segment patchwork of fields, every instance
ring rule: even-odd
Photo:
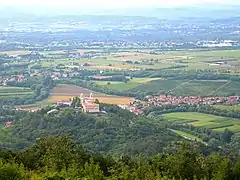
[[[14,87],[6,86],[0,86],[0,96],[1,98],[4,97],[6,98],[10,96],[10,97],[17,96],[21,96],[30,95],[32,94],[32,90],[29,88]]]
[[[129,103],[135,101],[135,99],[133,98],[125,97],[113,96],[100,93],[92,91],[87,89],[72,85],[59,85],[52,90],[49,98],[48,99],[49,102],[51,102],[55,103],[61,101],[69,101],[72,97],[76,96],[80,96],[81,92],[84,96],[89,96],[91,92],[92,94],[93,92],[93,96],[96,100],[97,98],[101,103],[114,104],[131,104]]]
[[[150,93],[159,94],[160,91],[169,92],[171,91],[172,94],[179,96],[189,96],[193,95],[198,96],[208,96],[210,93],[212,96],[216,95],[220,95],[225,96],[234,94],[238,94],[239,96],[240,83],[238,82],[231,82],[224,87],[223,86],[228,82],[226,81],[213,81],[215,80],[209,81],[199,81],[201,80],[195,81],[171,80],[154,80],[156,81],[152,81],[145,84],[140,85],[135,88],[131,89],[131,91],[152,92]],[[223,87],[220,90],[219,87]]]
[[[95,81],[96,84],[107,87],[108,88],[114,90],[119,90],[117,91],[124,90],[129,90],[135,88],[140,85],[142,85],[155,80],[159,80],[161,78],[134,78],[129,81],[125,83],[126,82],[110,81],[112,82],[106,81]]]
[[[240,119],[236,119],[232,118],[218,116],[200,113],[192,112],[181,112],[177,113],[171,113],[163,115],[168,121],[180,124],[192,124],[193,126],[200,127],[205,127],[213,130],[216,131],[222,132],[223,131],[227,128],[232,131],[236,133],[239,133],[240,131]]]
[[[83,64],[88,62],[89,66],[84,67],[85,69],[104,70],[128,70],[157,69],[168,68],[176,66],[183,66],[183,69],[189,69],[193,70],[198,69],[231,69],[238,70],[240,65],[239,54],[240,50],[210,51],[194,51],[190,52],[186,51],[169,52],[156,54],[150,54],[151,50],[147,50],[144,52],[135,52],[131,50],[124,50],[128,52],[123,52],[107,53],[103,50],[100,49],[96,50],[79,50],[78,52],[87,53],[92,52],[99,53],[102,55],[97,55],[91,58],[83,58],[75,59],[73,62]],[[66,58],[62,58],[62,55],[66,55],[68,51],[53,51],[51,52],[42,52],[42,54],[47,55],[49,58],[54,57],[58,57],[53,63],[57,64],[60,63],[65,65],[68,67],[73,67],[72,62],[73,61]],[[208,64],[220,61],[224,61],[228,63],[225,65],[220,65],[212,66]],[[52,63],[44,62],[44,61],[40,64],[45,67],[49,66]],[[11,54],[15,54],[18,52],[10,52]],[[72,51],[72,53],[78,53],[76,51]],[[23,51],[18,53],[24,53]],[[9,52],[5,52],[9,54]]]

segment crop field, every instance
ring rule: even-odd
[[[131,89],[131,91],[152,92],[152,93],[159,94],[160,91],[168,92],[175,95],[180,96],[191,96],[189,95],[205,96],[212,95],[210,96],[219,95],[225,95],[238,94],[239,96],[240,83],[238,82],[231,82],[224,87],[223,86],[228,82],[226,81],[196,81],[192,81],[172,80],[155,80],[139,86],[133,89]],[[220,89],[218,88],[223,87]]]
[[[58,85],[58,86],[52,89],[51,94],[51,95],[60,96],[70,95],[75,96],[80,96],[81,93],[85,95],[89,95],[90,93],[94,93],[94,92],[88,89],[73,85],[67,85],[61,84],[63,85]]]
[[[134,101],[136,100],[134,98],[126,97],[109,96],[94,96],[94,98],[99,100],[101,103],[112,104],[129,104]],[[74,96],[69,95],[61,96],[51,95],[48,99],[49,102],[55,103],[61,101],[59,102],[64,101],[68,101]]]
[[[192,112],[181,112],[179,113],[171,113],[163,115],[168,121],[180,124],[192,124],[193,126],[200,127],[204,127],[215,130],[216,131],[222,132],[223,131],[227,128],[232,131],[236,133],[240,132],[240,120],[238,119],[231,118],[218,116],[200,113]]]
[[[228,58],[240,58],[240,50],[220,50],[218,51],[206,51],[196,52],[192,52],[188,53],[188,55],[193,56],[209,57]]]
[[[69,51],[72,53],[91,53],[99,55],[94,55],[90,58],[86,58],[82,57],[69,60],[68,58],[63,58],[62,55],[66,55],[68,51],[60,51],[42,52],[45,56],[54,57],[51,62],[41,61],[41,66],[48,67],[55,64],[63,64],[69,68],[77,66],[72,65],[72,62],[82,64],[87,63],[90,65],[84,67],[85,69],[98,70],[129,70],[154,69],[159,69],[173,67],[177,65],[186,66],[181,68],[184,69],[223,69],[227,70],[231,69],[234,71],[238,71],[240,63],[239,55],[240,50],[233,50],[211,51],[186,51],[168,52],[161,54],[150,54],[150,51],[141,52],[135,52],[131,50],[127,52],[107,53],[103,50],[99,49],[81,49]],[[227,65],[212,66],[208,63],[222,61],[227,62]],[[127,61],[132,61],[132,63],[128,63]]]
[[[115,90],[128,90],[136,87],[140,85],[145,84],[152,81],[161,79],[159,78],[134,78],[129,81],[125,83],[125,82],[107,81],[96,81],[94,82],[98,84],[99,85],[104,86],[110,89]]]
[[[0,86],[0,97],[16,96],[31,95],[32,93],[31,89],[29,88],[14,87],[6,86]]]
[[[222,105],[217,105],[213,107],[223,110],[237,111],[240,111],[240,105],[234,105],[230,106]]]
[[[16,50],[12,51],[0,51],[0,54],[14,55],[25,55],[30,53],[30,51],[24,50]]]
[[[56,87],[52,90],[52,91],[49,98],[48,99],[49,102],[55,103],[61,101],[69,101],[72,97],[76,96],[80,96],[81,92],[82,93],[86,96],[89,96],[91,92],[92,93],[94,98],[99,100],[101,103],[114,104],[129,104],[129,103],[134,101],[136,99],[127,97],[112,96],[95,92],[87,89],[72,85],[60,85]]]
[[[171,131],[181,136],[186,139],[193,141],[197,140],[198,141],[205,144],[202,139],[198,138],[198,137],[191,134],[187,133],[183,131],[175,130],[170,129]]]

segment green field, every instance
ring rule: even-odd
[[[213,96],[220,95],[225,96],[229,95],[236,94],[240,95],[240,83],[238,82],[231,82],[224,87],[222,86],[224,86],[227,82],[228,81],[217,81],[219,80],[213,81],[215,80],[209,81],[200,81],[202,80],[194,81],[170,80],[156,80],[136,87],[136,88],[130,90],[134,92],[134,91],[149,92],[157,94],[162,91],[171,93],[172,94],[179,96],[188,96],[192,95],[201,96],[206,96],[210,95]],[[220,88],[218,87],[222,87],[224,88],[218,89]]]
[[[225,117],[218,116],[206,114],[193,112],[180,112],[178,113],[171,113],[163,115],[166,119],[167,120],[174,123],[183,124],[192,124],[193,126],[200,127],[204,127],[215,130],[216,131],[222,132],[223,131],[227,128],[232,131],[236,133],[240,131],[240,119],[229,118]]]
[[[226,58],[240,58],[240,50],[217,50],[219,51],[215,50],[217,51],[207,51],[195,52],[191,53],[193,52],[188,53],[188,55],[200,57],[214,57],[223,58],[221,57]]]
[[[24,92],[32,90],[29,88],[18,87],[6,86],[5,86],[0,86],[0,92],[10,92],[8,93],[13,92]]]
[[[204,141],[203,141],[199,138],[198,137],[188,133],[182,131],[170,129],[171,131],[181,136],[186,139],[194,141],[196,140],[200,142],[205,144]]]
[[[18,96],[31,95],[33,93],[31,89],[29,88],[14,87],[6,86],[0,86],[0,97],[6,97],[10,96],[10,97],[14,96]]]
[[[240,105],[234,105],[230,106],[222,105],[218,105],[214,106],[215,108],[223,110],[237,111],[240,111]]]
[[[95,81],[96,84],[107,87],[108,88],[114,90],[127,90],[132,89],[140,85],[145,84],[152,81],[161,79],[159,78],[135,78],[133,79],[132,79],[126,83],[124,82],[118,82],[110,81],[112,82],[106,81]],[[109,83],[111,84],[108,84]]]
[[[43,52],[44,55],[50,58],[52,58],[52,62],[42,61],[41,64],[42,66],[47,67],[52,66],[58,64],[63,64],[70,68],[73,67],[72,62],[82,64],[87,63],[91,65],[83,68],[90,69],[113,70],[122,70],[139,69],[137,70],[146,69],[159,69],[173,67],[177,65],[187,66],[182,68],[183,69],[232,69],[236,70],[237,67],[233,66],[232,67],[220,66],[209,66],[209,62],[221,61],[232,62],[236,62],[233,64],[239,64],[240,50],[230,50],[208,51],[177,51],[168,52],[164,54],[149,54],[150,50],[142,53],[136,52],[129,50],[127,53],[125,48],[124,52],[112,53],[108,54],[103,50],[99,50],[96,52],[103,54],[100,56],[96,56],[92,58],[82,58],[71,60],[62,57],[66,52],[61,51]],[[137,63],[128,63],[127,61],[139,62]]]

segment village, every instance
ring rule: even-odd
[[[179,97],[171,95],[160,95],[158,96],[146,96],[146,101],[141,101],[137,100],[129,105],[118,105],[123,109],[125,109],[130,111],[136,114],[136,115],[140,115],[143,114],[144,110],[145,109],[152,106],[162,107],[167,106],[174,105],[172,106],[179,105],[215,105],[219,104],[230,105],[235,105],[240,103],[240,96],[225,96],[207,97],[191,96],[183,97],[181,96]]]

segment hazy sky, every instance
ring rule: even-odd
[[[15,4],[26,5],[42,5],[47,6],[68,7],[87,7],[102,8],[107,7],[105,8],[116,7],[136,7],[155,6],[162,6],[160,5],[167,6],[180,6],[193,4],[208,3],[225,3],[229,4],[234,3],[239,3],[240,1],[240,0],[0,0],[0,5],[3,4],[11,5]]]

